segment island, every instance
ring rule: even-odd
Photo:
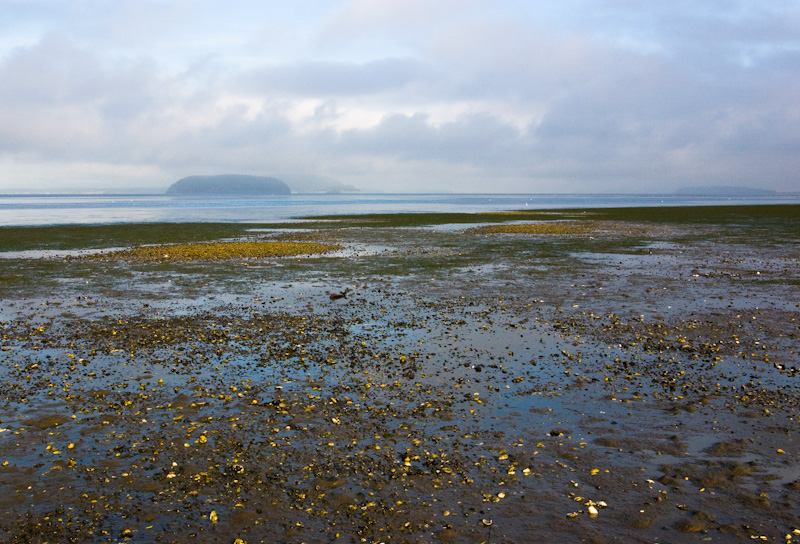
[[[270,177],[246,175],[226,174],[224,175],[202,176],[191,176],[183,178],[175,182],[167,189],[166,193],[172,195],[274,195],[287,195],[291,193],[289,186],[279,179]]]

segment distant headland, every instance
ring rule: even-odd
[[[290,187],[284,182],[276,178],[259,176],[228,174],[224,175],[204,176],[191,176],[183,178],[175,182],[165,192],[172,195],[230,195],[234,194],[261,195],[287,195],[291,193]]]
[[[775,196],[778,191],[763,189],[738,186],[699,186],[695,187],[689,187],[678,189],[675,194],[681,196],[698,196],[721,197],[762,197]]]

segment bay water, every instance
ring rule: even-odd
[[[666,195],[604,194],[360,194],[299,194],[272,196],[238,196],[182,197],[159,194],[145,195],[0,195],[0,226],[32,226],[55,225],[170,222],[246,222],[250,223],[287,221],[302,217],[378,213],[457,212],[470,213],[528,209],[546,209],[628,207],[769,204],[800,204],[800,194],[739,198]]]

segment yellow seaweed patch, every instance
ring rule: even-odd
[[[286,242],[261,241],[257,242],[229,242],[195,243],[138,247],[104,254],[94,255],[88,258],[95,260],[161,261],[193,261],[200,260],[211,261],[233,259],[254,259],[270,257],[281,257],[302,255],[319,254],[337,250],[339,246],[308,242]]]
[[[598,227],[592,223],[584,222],[549,222],[547,223],[507,224],[489,225],[470,229],[470,232],[479,233],[487,233],[491,234],[495,233],[528,234],[583,234],[596,231]]]

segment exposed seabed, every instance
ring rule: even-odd
[[[329,244],[335,252],[285,257],[206,259],[131,259],[85,242],[101,229],[54,249],[32,243],[1,260],[0,541],[9,542],[521,542],[536,540],[579,542],[784,542],[800,538],[799,400],[797,215],[759,211],[648,220],[631,211],[587,217],[576,212],[461,218],[342,218],[342,224],[225,232],[224,240]],[[546,227],[482,230],[486,224],[542,224]],[[118,242],[109,226],[106,247],[124,249],[133,244]]]

